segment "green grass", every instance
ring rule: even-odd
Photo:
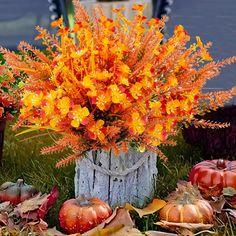
[[[55,137],[45,136],[24,141],[25,142],[19,141],[24,138],[24,136],[16,137],[10,126],[8,122],[5,134],[3,159],[2,163],[3,165],[0,170],[0,184],[6,181],[10,181],[14,182],[19,178],[23,178],[27,184],[31,184],[43,192],[49,192],[55,183],[59,188],[60,196],[55,206],[50,210],[46,220],[49,224],[50,227],[56,226],[59,230],[58,214],[61,204],[67,199],[74,197],[74,164],[60,169],[55,168],[56,161],[63,157],[67,153],[60,153],[52,155],[40,155],[40,150],[42,147],[50,145]],[[168,157],[168,161],[165,163],[159,160],[157,164],[159,173],[158,174],[156,194],[157,197],[164,198],[172,191],[176,188],[176,184],[178,180],[187,180],[187,176],[189,171],[194,164],[202,160],[201,157],[201,150],[186,144],[180,134],[177,138],[178,145],[174,147],[163,147],[162,150]],[[143,231],[148,230],[162,230],[153,224],[158,219],[156,214],[140,219],[134,213],[135,222],[139,229]],[[229,236],[236,235],[236,227],[231,224],[227,226],[221,223],[214,229],[216,235]]]
[[[45,146],[50,145],[53,141],[52,137],[43,136],[43,137],[31,139],[23,142],[19,140],[23,138],[20,136],[19,138],[14,135],[17,133],[12,131],[9,124],[6,128],[4,141],[4,145],[3,158],[2,163],[3,165],[0,170],[0,183],[7,181],[15,182],[19,178],[23,178],[26,183],[34,185],[38,189],[42,192],[50,192],[51,188],[55,184],[59,187],[60,195],[59,199],[55,207],[50,210],[47,221],[51,226],[58,225],[58,214],[59,208],[62,202],[74,196],[74,187],[73,183],[74,179],[74,165],[71,165],[64,168],[59,169],[55,168],[55,164],[58,159],[63,157],[64,153],[60,153],[53,155],[40,155],[40,149]]]

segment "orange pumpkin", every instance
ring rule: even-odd
[[[189,174],[189,179],[192,183],[197,185],[202,193],[206,198],[211,197],[207,195],[216,196],[220,196],[222,193],[223,188],[230,187],[236,189],[236,161],[232,161],[220,159],[218,160],[209,160],[203,161],[195,165],[192,169]]]
[[[83,233],[93,228],[109,217],[112,213],[112,209],[104,202],[98,198],[86,198],[84,196],[74,199],[70,199],[64,202],[60,210],[59,215],[60,227],[70,234],[75,233]]]
[[[175,192],[171,193],[167,200],[168,200],[167,204],[160,210],[160,219],[165,221],[177,223],[211,223],[213,220],[213,210],[211,206],[207,201],[202,199],[200,192],[188,182],[187,186],[179,185],[178,189]]]

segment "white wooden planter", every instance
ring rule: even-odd
[[[106,202],[113,207],[120,206],[127,202],[135,204],[137,206],[142,206],[153,197],[154,193],[157,174],[156,162],[157,160],[156,154],[148,152],[144,153],[140,153],[132,149],[130,149],[128,153],[123,154],[119,157],[115,156],[111,153],[106,152],[94,151],[89,152],[86,158],[82,158],[76,162],[75,185],[75,195],[78,196],[83,194],[87,197],[98,197]]]

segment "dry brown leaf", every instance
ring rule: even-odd
[[[210,204],[214,212],[221,213],[222,210],[226,202],[226,201],[223,195],[219,196],[221,197],[215,198],[215,200],[209,201]]]
[[[13,207],[10,201],[7,201],[0,203],[0,212],[8,212],[8,213],[12,211]]]
[[[29,223],[25,224],[25,228],[26,227],[30,229],[34,232],[41,232],[47,230],[48,226],[48,224],[44,221],[41,219],[39,221],[35,222],[27,222]]]
[[[143,236],[143,234],[137,229],[129,227],[123,227],[122,229],[110,235],[113,236]]]
[[[91,236],[108,236],[112,235],[123,228],[124,228],[124,225],[122,224],[118,224],[120,225],[116,225],[112,227],[102,228],[104,229],[98,229],[94,232],[91,234],[88,235]]]
[[[123,208],[119,208],[116,213],[116,216],[108,223],[106,223],[105,228],[109,227],[113,227],[117,225],[121,225],[122,223],[122,225],[127,227],[127,226],[132,228],[133,226],[134,228],[134,222],[132,220],[128,210]]]
[[[224,209],[224,211],[229,213],[229,214],[232,218],[236,219],[236,210],[234,209]]]
[[[117,208],[113,211],[112,215],[100,224],[98,225],[94,228],[90,230],[83,234],[83,236],[89,236],[98,231],[99,230],[104,228],[106,224],[109,224],[115,217],[117,213],[117,211],[121,208]]]
[[[8,214],[4,212],[2,213],[0,213],[0,226],[6,226],[8,223]]]
[[[150,236],[177,236],[177,234],[165,232],[157,231],[147,231],[146,230],[145,235]]]
[[[140,218],[144,217],[143,216],[152,214],[159,210],[166,205],[166,202],[164,200],[158,199],[153,199],[153,201],[144,208],[142,209],[137,208],[128,203],[125,204],[125,208],[129,210],[133,210],[137,212],[138,213]]]
[[[95,232],[94,233],[89,235],[90,236],[143,236],[143,234],[138,230],[132,227],[121,225],[117,225],[113,227],[108,227],[103,229],[99,229]]]
[[[67,236],[59,231],[54,227],[55,228],[50,228],[44,231],[43,234],[49,236]],[[73,234],[73,236],[79,236],[82,234]]]
[[[198,231],[207,230],[213,227],[213,224],[194,223],[179,223],[163,221],[162,221],[155,223],[155,224],[167,229],[169,229],[173,231],[178,231],[179,228],[182,228],[187,229],[193,232]]]
[[[117,225],[122,225],[122,227],[128,226],[133,228],[134,224],[131,218],[127,209],[121,208],[117,208],[113,211],[112,215],[100,224],[94,228],[87,232],[82,235],[85,236],[90,236],[104,228],[109,227],[113,227]]]
[[[18,204],[16,210],[19,211],[20,215],[23,215],[25,213],[36,210],[37,209],[45,202],[47,198],[47,194],[43,194],[43,195],[40,193],[35,196],[22,202],[23,203]]]
[[[216,197],[222,195],[223,186],[222,183],[220,183],[210,187],[206,185],[202,184],[199,184],[198,187],[199,191],[200,189],[201,195],[202,195],[204,199],[212,199],[212,197]]]

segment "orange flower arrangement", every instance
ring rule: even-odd
[[[149,20],[143,15],[144,5],[134,4],[133,9],[137,13],[132,21],[125,18],[122,13],[123,9],[113,9],[117,14],[116,20],[109,19],[102,13],[102,9],[97,9],[91,19],[78,1],[74,1],[75,11],[75,23],[73,29],[64,28],[62,18],[52,23],[52,27],[58,27],[57,36],[49,35],[44,28],[37,27],[39,34],[38,39],[42,39],[47,48],[44,54],[23,41],[19,46],[21,55],[17,56],[13,53],[1,48],[1,51],[5,56],[7,69],[25,76],[19,120],[15,126],[28,126],[29,130],[48,129],[62,134],[62,138],[56,141],[55,145],[43,149],[41,153],[49,153],[64,150],[67,146],[71,147],[74,153],[57,163],[58,167],[75,160],[90,150],[102,149],[106,151],[112,150],[116,154],[127,151],[130,143],[134,143],[139,150],[147,149],[156,152],[161,155],[158,145],[163,144],[174,144],[170,137],[176,134],[178,122],[193,122],[197,125],[207,125],[207,122],[194,120],[194,115],[222,106],[229,99],[236,94],[236,86],[229,91],[202,93],[202,89],[206,81],[218,75],[221,67],[236,61],[236,56],[220,62],[213,62],[208,50],[210,43],[204,45],[198,36],[195,43],[187,47],[190,38],[182,25],[176,26],[173,36],[166,42],[162,44],[163,36],[162,31],[165,24],[165,19],[153,19]],[[208,123],[210,126],[220,127],[224,125]]]

